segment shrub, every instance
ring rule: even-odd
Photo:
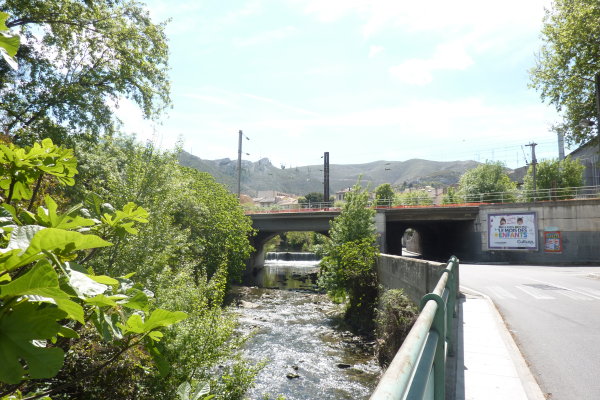
[[[384,292],[380,297],[376,315],[377,355],[379,363],[384,366],[389,365],[399,349],[408,334],[414,323],[418,314],[417,306],[404,294],[402,289],[392,289]]]

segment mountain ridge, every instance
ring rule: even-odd
[[[463,173],[481,164],[475,161],[435,161],[420,159],[411,159],[404,161],[393,161],[379,160],[361,164],[330,164],[330,191],[332,195],[339,191],[354,185],[360,177],[363,186],[370,185],[371,189],[383,183],[388,183],[396,187],[411,185],[429,185],[446,186],[456,184]],[[304,195],[311,192],[321,192],[323,188],[323,165],[311,165],[288,168],[276,168],[267,157],[254,162],[242,160],[241,192],[255,197],[258,191],[271,190],[298,195]],[[237,189],[237,161],[226,158],[214,160],[205,160],[183,151],[179,155],[180,164],[211,174],[216,181],[224,185],[234,193]]]

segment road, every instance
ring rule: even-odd
[[[460,285],[474,289],[491,297],[500,312],[544,393],[552,400],[591,400],[600,399],[600,307],[600,267],[484,265],[460,264]]]

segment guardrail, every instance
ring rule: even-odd
[[[547,201],[561,201],[591,199],[600,199],[600,186],[583,186],[577,187],[529,190],[519,189],[506,192],[493,192],[466,194],[455,193],[453,198],[439,196],[435,197],[425,192],[420,193],[416,192],[400,193],[393,199],[379,199],[370,201],[369,206],[379,209],[436,207],[450,207],[471,206],[485,204],[496,204]],[[247,214],[298,212],[336,211],[341,209],[341,202],[321,202],[317,203],[309,203],[277,205],[262,209],[246,210]]]
[[[398,352],[384,374],[370,399],[375,400],[425,399],[432,400],[445,400],[446,356],[454,354],[456,341],[452,327],[452,320],[456,315],[456,301],[459,291],[459,260],[453,255],[449,260],[446,268],[432,293],[425,295],[421,301],[421,311],[419,316]]]

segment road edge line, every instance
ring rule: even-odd
[[[491,298],[485,294],[481,292],[460,284],[460,291],[468,294],[469,292],[485,299],[492,312],[501,337],[506,346],[517,372],[526,395],[529,400],[547,400],[537,381],[533,375],[523,355],[506,325],[504,319]]]

